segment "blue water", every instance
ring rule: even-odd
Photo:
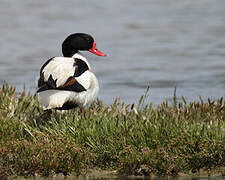
[[[86,0],[80,1],[69,0],[65,1],[57,1],[49,0],[41,1],[19,0],[1,0],[0,11],[0,42],[1,46],[0,55],[0,84],[5,80],[10,84],[16,85],[18,92],[25,86],[28,91],[35,92],[34,82],[41,66],[49,58],[55,56],[61,56],[61,43],[68,34],[75,32],[86,32],[92,34],[95,38],[98,48],[108,55],[107,57],[97,57],[88,52],[84,52],[99,80],[101,89],[99,97],[106,104],[112,103],[117,96],[123,101],[134,104],[145,91],[147,86],[150,86],[150,93],[147,101],[158,104],[165,100],[171,100],[176,86],[178,98],[184,96],[189,101],[198,100],[200,95],[205,99],[209,98],[216,99],[225,96],[225,1],[221,0],[156,0],[124,0],[90,1]]]

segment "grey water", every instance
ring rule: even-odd
[[[121,97],[121,100],[127,103],[136,103],[140,97],[146,90],[147,86],[151,86],[148,101],[154,104],[158,104],[165,100],[171,101],[175,87],[178,99],[183,96],[189,101],[198,100],[200,95],[204,98],[218,99],[225,96],[225,0],[219,0],[140,0],[107,0],[103,1],[97,0],[68,0],[64,1],[48,0],[42,1],[20,0],[0,0],[0,85],[5,81],[16,86],[18,91],[22,91],[25,85],[26,90],[35,93],[35,80],[43,63],[50,58],[56,56],[61,56],[61,43],[68,34],[75,32],[84,32],[92,34],[97,42],[97,46],[102,52],[107,53],[107,57],[98,57],[87,52],[82,52],[88,60],[99,81],[101,90],[99,97],[106,105],[112,103],[116,97]]]

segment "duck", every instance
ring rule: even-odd
[[[99,91],[99,85],[98,81],[89,64],[86,58],[82,55],[80,51],[88,51],[98,56],[105,56],[107,55],[97,49],[95,40],[91,35],[84,33],[73,33],[68,36],[62,43],[62,52],[63,56],[53,57],[48,60],[44,63],[40,69],[40,75],[37,79],[37,89],[36,93],[40,104],[44,110],[69,110],[78,107],[82,109],[89,105],[97,99]]]

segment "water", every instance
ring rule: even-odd
[[[105,1],[91,0],[76,1],[72,0],[62,1],[47,0],[43,1],[18,0],[1,0],[0,13],[0,42],[1,46],[0,55],[0,84],[5,80],[10,84],[16,85],[18,92],[25,86],[28,91],[35,92],[34,82],[41,66],[48,58],[55,56],[61,56],[61,43],[67,35],[73,32],[86,32],[92,34],[95,38],[98,48],[108,55],[107,57],[98,57],[88,52],[84,52],[99,80],[101,89],[99,98],[106,104],[112,103],[116,97],[120,97],[123,101],[134,104],[145,91],[147,86],[151,86],[148,101],[157,105],[166,99],[171,100],[173,96],[173,91],[176,86],[178,98],[184,96],[188,101],[200,99],[198,97],[217,99],[225,95],[225,0],[172,0],[141,0],[109,0]]]

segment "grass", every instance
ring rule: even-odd
[[[176,176],[181,173],[190,174],[197,173],[202,170],[210,174],[217,172],[223,175],[225,174],[225,102],[223,98],[216,101],[209,100],[205,102],[200,98],[199,102],[193,102],[187,103],[185,99],[181,102],[177,102],[176,97],[173,105],[169,105],[165,102],[155,107],[151,104],[144,106],[142,103],[144,98],[141,98],[139,104],[136,108],[132,105],[127,105],[116,99],[113,105],[104,106],[101,101],[97,101],[88,108],[85,116],[77,109],[64,113],[55,112],[50,116],[42,110],[36,98],[28,93],[16,93],[15,88],[5,84],[0,87],[0,179],[10,177],[22,176],[26,177],[38,175],[46,177],[59,173],[68,175],[72,173],[78,175],[87,173],[89,169],[96,168],[107,170],[116,170],[119,174],[134,175],[139,175]]]

